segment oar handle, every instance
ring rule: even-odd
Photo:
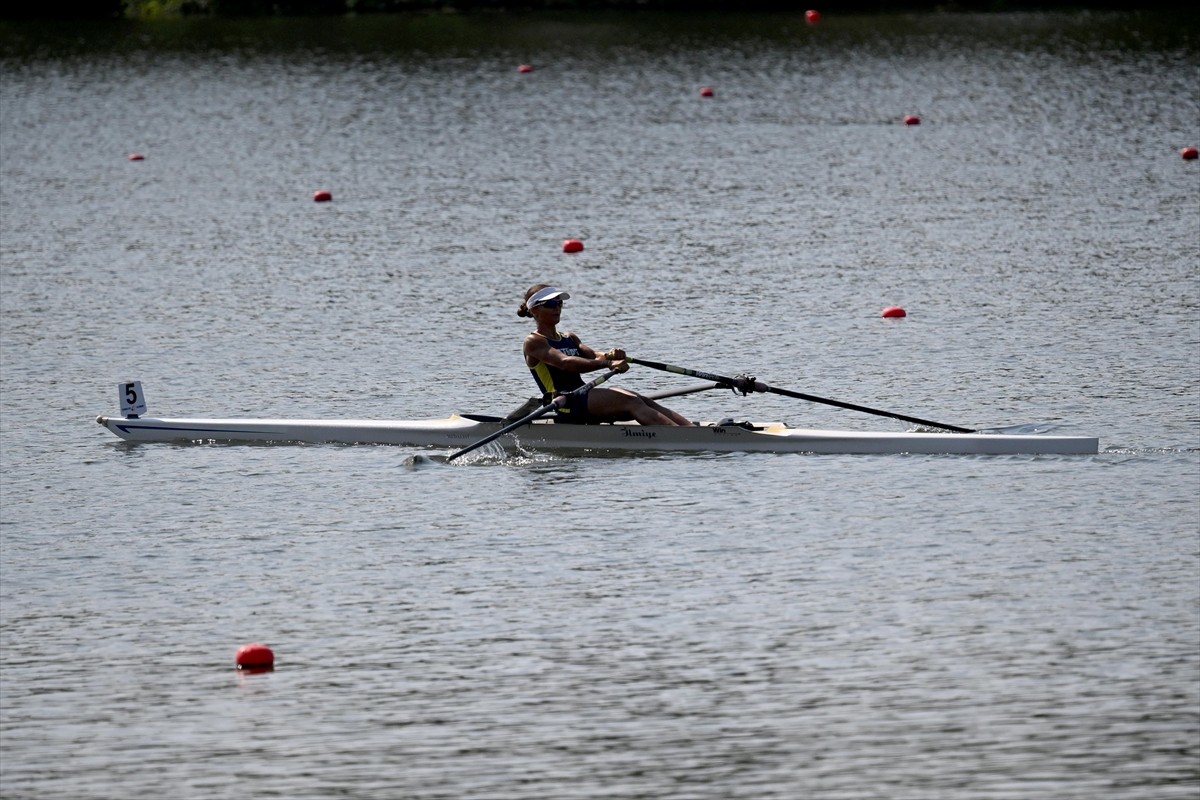
[[[573,390],[554,397],[551,402],[480,440],[454,453],[447,458],[448,462],[489,443],[515,429],[531,422],[536,419],[565,404],[570,396],[584,394],[618,374],[618,370],[610,370],[591,381]]]
[[[887,411],[869,408],[864,406],[773,387],[767,384],[752,378],[734,378],[639,358],[627,357],[628,361],[655,369],[711,381],[745,392],[751,391],[776,393],[781,395],[875,415],[887,417],[925,426],[941,428],[960,433],[974,433],[972,429],[932,421]]]

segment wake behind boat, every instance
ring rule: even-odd
[[[1096,437],[1029,434],[848,431],[794,428],[779,422],[714,423],[692,427],[639,425],[635,423],[583,425],[558,423],[548,419],[536,419],[497,439],[506,449],[561,450],[604,452],[755,452],[835,454],[1064,454],[1097,454],[1099,442]],[[156,418],[133,413],[137,408],[145,410],[140,384],[122,384],[127,394],[138,398],[125,416],[99,416],[96,421],[121,439],[134,442],[173,442],[361,444],[462,448],[499,432],[512,423],[500,417],[459,413],[440,419],[400,420],[342,420],[238,418]]]

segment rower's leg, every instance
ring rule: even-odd
[[[647,405],[672,420],[675,425],[684,426],[691,426],[695,424],[679,413],[667,408],[648,398],[642,398]]]
[[[594,416],[618,419],[633,419],[643,425],[664,425],[671,426],[683,424],[691,425],[682,416],[677,419],[665,413],[661,406],[638,395],[620,389],[594,388],[588,394],[588,412]],[[681,423],[678,419],[684,419]]]

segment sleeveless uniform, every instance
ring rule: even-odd
[[[555,396],[577,389],[584,384],[580,373],[565,371],[551,366],[540,361],[535,367],[529,369],[542,393],[543,405],[551,402]],[[556,409],[555,420],[562,422],[584,423],[597,421],[587,413],[587,395],[572,395],[563,407]],[[547,339],[549,346],[568,356],[581,356],[577,339],[569,334],[560,334],[558,339]]]

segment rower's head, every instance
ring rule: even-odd
[[[535,317],[535,310],[539,309],[560,313],[564,301],[570,298],[570,294],[553,286],[546,284],[536,284],[527,290],[524,301],[518,309],[517,314],[522,317]]]

